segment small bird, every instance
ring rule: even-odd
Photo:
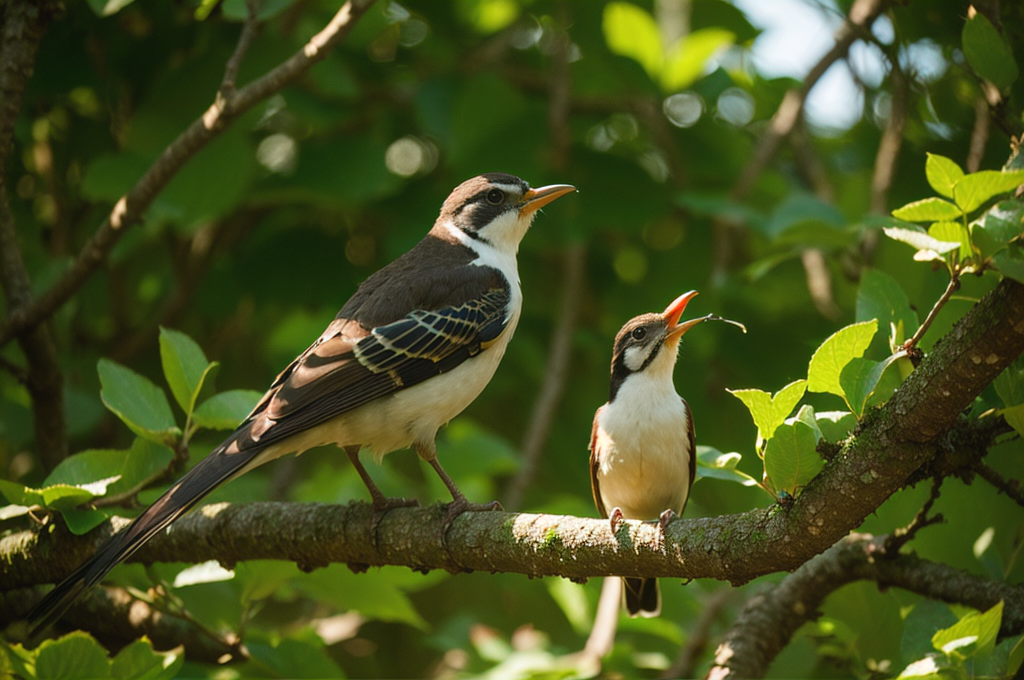
[[[595,412],[590,445],[590,466],[593,497],[601,516],[610,519],[612,534],[616,532],[623,519],[658,520],[663,530],[675,516],[682,513],[695,477],[696,462],[694,422],[687,402],[675,392],[673,371],[681,338],[690,328],[712,317],[701,317],[680,323],[684,309],[697,292],[691,291],[678,297],[661,313],[648,313],[631,319],[619,331],[614,342],[609,400]],[[656,578],[623,578],[625,607],[631,616],[655,617],[661,612],[661,597]]]
[[[372,496],[375,522],[389,508],[416,504],[403,499],[384,497],[359,460],[359,450],[368,447],[378,462],[390,451],[410,447],[434,468],[453,496],[446,513],[445,526],[463,511],[498,509],[498,503],[471,504],[436,459],[436,431],[472,403],[492,378],[519,320],[523,298],[517,268],[518,248],[539,208],[576,189],[563,183],[533,189],[520,177],[492,172],[463,182],[448,196],[432,229],[415,247],[365,280],[318,339],[283,370],[250,414],[232,434],[129,525],[49,593],[29,615],[35,633],[56,620],[77,597],[220,485],[272,459],[330,443],[344,449]]]

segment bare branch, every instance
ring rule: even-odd
[[[883,545],[884,552],[891,555],[897,554],[902,547],[916,536],[917,532],[930,525],[943,522],[945,518],[940,514],[929,517],[928,514],[940,494],[943,477],[934,477],[929,498],[907,526],[896,529],[885,541]]]
[[[1019,505],[1024,506],[1024,490],[1019,480],[1008,480],[995,470],[986,464],[979,461],[974,468],[975,472],[997,489]]]
[[[332,47],[345,37],[373,0],[351,0],[342,6],[325,28],[312,38],[292,57],[240,90],[227,96],[218,97],[213,105],[174,140],[129,191],[118,201],[113,210],[82,250],[66,274],[26,308],[12,311],[0,331],[0,346],[40,324],[68,299],[105,260],[108,253],[127,228],[139,222],[149,205],[184,165],[240,115],[304,74],[310,67],[324,58]]]
[[[951,274],[949,283],[943,294],[932,308],[924,321],[915,332],[913,336],[903,344],[903,349],[908,352],[916,346],[932,324],[942,308],[960,286],[959,277],[959,273],[955,271]]]
[[[818,608],[827,596],[844,585],[857,580],[875,580],[880,588],[897,587],[934,599],[963,604],[983,611],[1004,600],[1004,613],[1000,636],[1016,635],[1024,629],[1024,587],[990,580],[911,555],[886,553],[884,547],[889,537],[875,537],[864,534],[850,534],[824,553],[806,563],[773,588],[750,599],[716,652],[715,664],[706,677],[715,679],[763,677],[775,656],[787,645],[795,632],[806,622],[819,616]]]
[[[233,53],[226,64],[225,71],[220,90],[220,96],[229,97],[235,92],[237,75],[245,55],[258,29],[258,0],[246,0],[248,14],[243,24],[242,31]]]

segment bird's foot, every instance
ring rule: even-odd
[[[385,497],[382,494],[373,498],[370,531],[371,540],[375,549],[378,545],[379,539],[378,528],[385,515],[390,511],[397,508],[410,507],[418,507],[419,503],[417,499],[409,499],[394,497]]]
[[[679,517],[673,509],[665,509],[660,515],[658,521],[662,534],[664,534],[669,524]]]
[[[614,507],[609,516],[610,528],[612,535],[616,534],[624,519],[624,515],[619,507]]]
[[[453,499],[453,501],[447,504],[445,514],[441,528],[441,541],[447,552],[447,534],[451,524],[457,517],[466,512],[474,512],[503,511],[503,508],[497,500],[482,504],[469,502],[467,498],[461,494]]]

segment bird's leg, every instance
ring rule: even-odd
[[[624,515],[619,507],[614,507],[609,516],[610,528],[613,535],[616,533],[624,520]]]
[[[442,531],[446,534],[449,526],[456,517],[466,511],[481,511],[502,510],[501,504],[497,501],[493,501],[483,504],[473,503],[469,501],[442,467],[437,457],[434,442],[428,444],[416,443],[414,448],[419,456],[430,464],[446,486],[453,498],[452,502],[448,505]]]
[[[660,515],[658,521],[662,534],[664,534],[669,524],[678,517],[677,513],[672,509],[670,508],[663,511]]]
[[[349,446],[343,447],[349,459],[361,478],[371,495],[373,511],[370,529],[376,543],[376,530],[382,518],[389,510],[400,507],[415,507],[420,503],[415,499],[408,499],[385,496],[372,479],[359,459],[360,446]]]

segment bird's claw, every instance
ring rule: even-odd
[[[624,515],[619,507],[614,507],[609,516],[610,528],[612,535],[616,534],[624,519]]]
[[[666,509],[660,514],[658,522],[662,533],[664,534],[669,524],[679,517],[673,509]]]
[[[369,529],[372,543],[375,549],[378,547],[379,538],[378,529],[381,522],[386,514],[393,509],[407,507],[418,507],[419,503],[417,499],[409,499],[394,497],[386,497],[382,496],[373,500],[371,521]]]
[[[446,507],[445,515],[441,527],[441,541],[447,552],[447,534],[451,524],[457,517],[466,512],[504,511],[499,501],[495,500],[488,503],[471,503],[464,496],[456,497]]]

